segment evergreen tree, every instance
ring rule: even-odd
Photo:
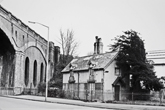
[[[160,84],[159,80],[155,74],[155,73],[153,70],[153,66],[148,62],[146,58],[146,54],[143,40],[139,37],[139,33],[136,32],[132,30],[128,31],[126,31],[125,30],[124,35],[118,36],[113,40],[117,41],[112,45],[110,45],[110,49],[114,50],[118,48],[120,49],[119,52],[117,59],[116,59],[118,68],[121,68],[122,74],[122,78],[128,77],[129,75],[129,79],[131,84],[131,88],[130,90],[134,92],[139,92],[145,89],[146,90],[153,90],[157,91],[161,89],[162,87],[161,82]]]

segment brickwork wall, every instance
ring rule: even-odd
[[[45,76],[46,63],[47,49],[47,41],[37,33],[33,30],[30,28],[19,19],[17,18],[8,11],[2,7],[0,5],[0,31],[4,33],[5,33],[6,36],[4,37],[8,37],[9,41],[13,47],[15,51],[14,55],[14,72],[13,83],[14,81],[13,87],[22,87],[22,88],[26,87],[24,82],[25,76],[25,58],[28,57],[29,59],[29,84],[26,86],[29,88],[31,84],[33,88],[37,88],[33,84],[33,68],[34,62],[36,59],[37,63],[37,85],[40,81],[40,77],[41,65],[43,62],[43,80]],[[51,59],[51,63],[54,66],[54,43],[51,43],[50,54]],[[3,68],[1,68],[0,75],[0,77],[3,70]],[[2,57],[2,55],[0,52],[0,57]],[[51,70],[51,72],[54,72],[54,70]]]
[[[28,56],[29,60],[29,82],[27,88],[30,88],[30,84],[32,83],[32,88],[37,88],[35,87],[34,86],[33,81],[33,77],[34,63],[35,59],[37,62],[37,83],[41,82],[40,81],[41,66],[42,63],[43,65],[43,79],[45,75],[46,62],[44,58],[44,57],[37,48],[31,47],[29,48],[25,51],[25,60]],[[23,82],[25,81],[23,80],[22,80]]]

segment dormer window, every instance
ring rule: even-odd
[[[96,62],[89,60],[88,64],[89,68],[89,80],[86,82],[91,83],[95,83],[96,79],[95,81],[95,76],[93,68],[96,66]]]
[[[74,72],[73,70],[78,66],[75,64],[71,64],[71,62],[69,66],[70,70],[70,74],[68,82],[71,83],[75,83]]]
[[[89,68],[93,68],[94,66],[95,65],[91,64],[90,63]]]
[[[71,65],[70,70],[73,70],[75,68],[72,66]]]
[[[17,31],[15,31],[15,36],[17,41]]]
[[[15,35],[17,38],[17,31],[15,31]]]
[[[74,70],[77,66],[76,64],[69,63],[71,64],[69,65],[70,71]]]
[[[90,69],[96,66],[96,62],[89,60],[88,64],[89,68]]]

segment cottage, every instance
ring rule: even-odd
[[[102,53],[103,49],[103,43],[101,42],[101,38],[96,37],[96,41],[94,44],[94,54],[92,55],[81,57],[75,58],[62,70],[63,76],[63,90],[67,92],[65,93],[72,98],[76,98],[84,100],[92,100],[90,101],[97,100],[101,100],[105,101],[110,100],[120,100],[126,97],[123,94],[129,84],[121,78],[121,73],[120,69],[116,66],[116,63],[115,58],[116,58],[118,54],[118,50],[112,52]]]

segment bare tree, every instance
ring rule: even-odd
[[[63,61],[65,56],[66,57],[66,61],[67,60],[69,56],[73,56],[75,53],[78,46],[78,42],[75,40],[74,36],[74,32],[71,30],[67,29],[67,31],[65,34],[61,29],[60,32],[60,37],[59,42],[61,46],[62,50],[63,57]]]

